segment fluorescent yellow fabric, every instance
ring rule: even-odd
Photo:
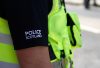
[[[64,8],[64,6],[60,7],[62,8],[59,8],[58,12],[54,13],[53,15],[49,15],[48,18],[48,27],[49,31],[48,38],[53,50],[55,55],[57,58],[57,60],[61,60],[62,56],[61,58],[61,50],[64,50],[65,58],[69,63],[70,60],[69,59],[71,58],[70,49],[71,51],[71,46],[68,34],[68,31],[66,26],[67,22],[66,14]]]
[[[60,10],[61,6],[60,0],[53,0],[53,4],[52,9],[48,16],[50,17],[51,16],[58,12]]]
[[[67,15],[68,13],[71,18],[71,20],[72,22],[68,22],[71,23],[73,22],[74,24],[75,25],[71,25],[67,26],[68,28],[68,30],[70,41],[77,41],[76,42],[76,44],[73,42],[72,42],[73,44],[71,44],[72,46],[72,48],[78,48],[82,46],[81,32],[80,24],[79,19],[75,12],[68,12]],[[72,38],[71,27],[73,31],[73,36]],[[74,36],[75,40],[73,38]],[[76,45],[72,45],[74,44],[75,44]]]
[[[5,43],[0,43],[0,61],[11,63],[18,63],[18,61],[14,50],[12,45],[4,44]]]
[[[8,23],[5,19],[1,18],[0,19],[0,33],[6,34],[10,34],[9,28],[8,27]]]
[[[54,53],[56,57],[55,61],[56,60],[57,61],[58,59],[58,61],[62,59],[61,55],[61,51],[64,50],[65,58],[64,58],[68,63],[67,65],[66,63],[66,68],[69,68],[69,65],[72,64],[72,68],[74,67],[72,63],[73,59],[72,61],[73,57],[73,47],[74,48],[80,47],[82,45],[81,40],[81,38],[80,25],[77,15],[74,13],[69,13],[70,17],[71,15],[72,20],[74,23],[75,24],[72,28],[73,32],[73,36],[72,35],[72,33],[70,29],[70,26],[67,26],[68,21],[67,20],[67,14],[64,9],[64,6],[62,5],[57,4],[61,1],[59,0],[53,0],[53,7],[50,14],[48,16],[48,27],[49,31],[48,29],[49,32],[48,37],[49,43],[50,43]],[[76,43],[75,47],[72,45],[70,41],[74,41],[73,37],[74,35],[75,40],[76,42]],[[70,53],[71,51],[72,53]]]
[[[68,62],[69,64],[70,62],[70,60],[72,55],[70,54],[71,46],[68,33],[67,26],[66,28],[67,23],[66,12],[65,14],[64,6],[62,6],[59,4],[60,0],[53,0],[53,7],[50,14],[48,16],[48,27],[49,31],[48,29],[49,32],[48,37],[49,43],[50,43],[54,53],[56,57],[56,60],[61,60],[62,56],[61,58],[61,50],[64,50],[65,58]],[[69,66],[67,64],[66,68]]]
[[[65,32],[67,20],[66,19],[66,15],[63,9],[65,8],[63,7],[58,11],[60,12],[57,12],[53,15],[47,18],[49,19],[48,25],[49,29],[48,27],[49,31],[49,36],[48,34],[50,44],[51,44],[55,54],[58,59],[60,59],[60,50],[63,50],[63,42],[62,44],[63,38],[66,38],[66,36]],[[62,29],[63,29],[63,30],[62,31]]]
[[[17,65],[18,61],[14,50],[13,45],[4,43],[2,42],[0,42],[0,61],[5,62],[12,63],[16,63]],[[1,18],[0,19],[0,32],[1,34],[10,35],[9,26],[8,28],[8,23],[5,19]],[[2,40],[2,39],[1,38],[1,40]]]

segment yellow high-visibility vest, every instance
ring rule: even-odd
[[[76,13],[71,12],[67,12],[66,13],[64,4],[61,4],[61,1],[63,0],[53,0],[53,7],[49,15],[48,16],[48,30],[49,28],[48,32],[49,30],[48,38],[50,46],[51,46],[54,53],[56,57],[55,59],[50,62],[53,62],[58,61],[62,59],[63,58],[69,63],[66,64],[66,68],[68,68],[70,64],[72,67],[73,68],[73,62],[72,60],[73,56],[72,52],[73,54],[73,49],[80,47],[81,47],[82,43],[81,36],[80,25],[79,20],[76,14]],[[70,16],[71,20],[69,22],[69,18]],[[63,56],[61,55],[65,55],[65,57],[61,57]],[[73,25],[70,24],[75,24]]]
[[[0,19],[0,67],[3,68],[19,68],[18,62],[15,51],[14,50],[12,40],[10,35],[9,26],[8,28],[8,23],[5,19],[1,18]]]

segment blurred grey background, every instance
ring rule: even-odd
[[[88,9],[85,8],[83,3],[85,2],[82,0],[66,0],[66,5],[67,11],[72,11],[77,13],[80,20],[81,27],[82,31],[82,41],[83,43],[82,48],[76,50],[74,54],[74,56],[75,68],[100,68],[100,52],[99,54],[100,50],[100,7],[98,6],[94,6],[93,4],[93,0],[90,0],[90,8]],[[100,0],[96,0],[97,5],[100,5]]]

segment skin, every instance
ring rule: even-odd
[[[36,46],[38,47],[34,47],[25,49],[17,50],[17,54],[21,68],[52,68],[52,66],[50,62],[49,52],[48,51],[48,47],[42,46]]]

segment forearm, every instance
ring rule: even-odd
[[[40,46],[36,46],[38,47],[26,48],[28,49],[17,50],[17,54],[21,68],[52,68],[52,65],[51,65],[49,56],[48,47]]]

